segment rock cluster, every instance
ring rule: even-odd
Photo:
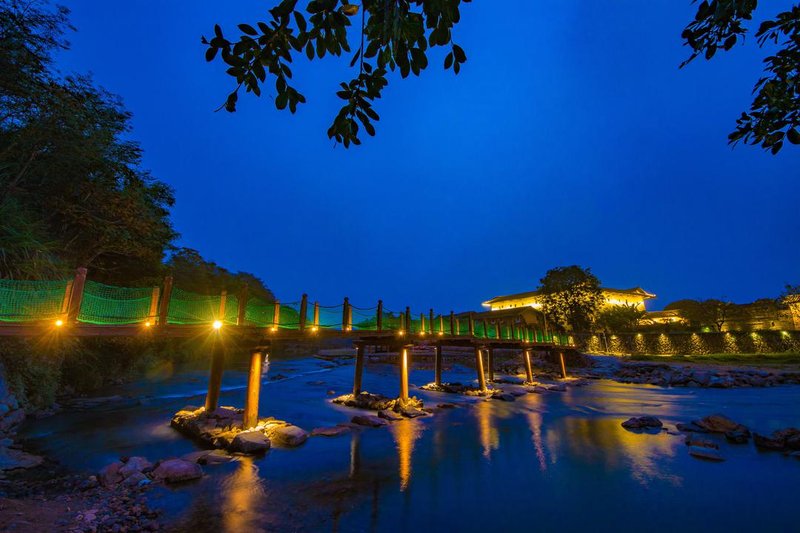
[[[201,407],[187,406],[176,413],[171,420],[171,426],[179,431],[212,447],[225,449],[231,452],[250,454],[262,453],[269,449],[273,443],[279,446],[294,447],[303,444],[308,437],[308,433],[302,429],[287,422],[269,418],[260,419],[255,427],[244,430],[242,426],[243,410],[231,407],[220,407],[208,413]]]
[[[623,363],[613,375],[616,380],[625,383],[636,383],[666,386],[705,387],[718,388],[745,387],[767,387],[784,384],[800,384],[800,372],[788,372],[772,371],[744,368],[733,368],[722,370],[717,369],[699,368],[683,365],[671,365],[659,363]]]
[[[751,433],[747,427],[730,419],[722,414],[715,414],[687,423],[677,423],[676,428],[680,431],[694,433],[715,433],[724,434],[728,442],[735,444],[746,444],[749,440]]]
[[[407,401],[403,401],[386,397],[379,394],[374,394],[366,392],[362,392],[355,396],[351,394],[344,395],[333,399],[334,403],[351,407],[368,410],[383,412],[385,419],[392,419],[391,413],[399,415],[402,417],[413,418],[429,414],[429,412],[423,409],[423,402],[415,397],[411,397]]]

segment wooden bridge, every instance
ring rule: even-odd
[[[0,336],[36,337],[45,336],[143,336],[185,338],[211,337],[211,367],[205,408],[213,411],[218,405],[223,369],[226,337],[241,338],[252,347],[245,410],[245,428],[257,424],[262,361],[274,341],[297,341],[336,338],[352,339],[356,352],[353,394],[361,393],[365,351],[367,347],[387,348],[400,354],[400,400],[408,400],[409,352],[414,345],[425,344],[435,348],[434,383],[442,384],[442,348],[447,347],[468,347],[474,350],[478,385],[483,391],[494,378],[494,350],[499,349],[518,350],[524,359],[528,382],[532,381],[531,352],[535,350],[559,355],[563,378],[566,374],[563,352],[575,349],[571,338],[535,329],[518,316],[491,319],[491,314],[458,313],[437,314],[431,309],[415,318],[408,306],[401,312],[387,311],[380,300],[371,308],[354,307],[346,297],[341,304],[326,307],[312,301],[304,294],[298,302],[284,303],[249,297],[247,287],[234,296],[222,291],[216,295],[200,295],[175,288],[171,277],[165,278],[162,286],[139,288],[109,286],[87,280],[87,270],[79,267],[73,280],[39,281],[0,280]]]

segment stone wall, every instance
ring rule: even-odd
[[[609,353],[617,355],[703,355],[723,353],[736,354],[781,353],[785,352],[800,353],[800,331],[759,331],[755,332],[669,333],[636,333],[613,335],[594,334],[575,337],[575,342],[582,351],[590,353]]]

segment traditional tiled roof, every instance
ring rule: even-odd
[[[485,306],[489,306],[500,301],[524,299],[539,296],[542,291],[537,290],[495,297],[482,303]],[[651,299],[656,297],[656,295],[646,291],[640,287],[636,287],[625,289],[621,289],[601,287],[602,291],[610,293],[625,294],[640,296],[644,299]]]

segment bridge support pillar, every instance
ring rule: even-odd
[[[487,361],[488,379],[489,382],[494,382],[494,349],[490,347],[487,351],[488,353]]]
[[[438,344],[435,347],[435,360],[434,377],[434,381],[435,385],[440,386],[442,377],[442,346]]]
[[[486,381],[484,371],[483,361],[482,354],[482,348],[476,345],[475,350],[476,364],[478,383],[480,390],[486,390]]]
[[[399,398],[402,404],[407,401],[409,397],[408,391],[409,391],[408,383],[409,363],[409,353],[410,345],[406,345],[401,348],[400,359],[400,394]]]
[[[205,405],[205,410],[207,413],[214,410],[218,407],[222,378],[224,362],[224,351],[222,341],[217,334],[212,347],[212,356],[210,373],[208,385],[208,390]]]
[[[355,370],[353,386],[353,396],[357,396],[360,394],[362,386],[363,367],[364,361],[364,352],[365,348],[363,344],[357,344],[356,349],[357,350],[356,355]]]
[[[260,392],[262,365],[265,353],[262,348],[256,348],[251,354],[247,390],[244,409],[243,420],[243,429],[246,430],[255,427],[258,423]]]
[[[531,352],[528,348],[524,352],[525,365],[526,375],[527,382],[532,383],[533,381],[533,375],[531,361]]]
[[[559,352],[560,365],[561,367],[562,378],[564,379],[568,378],[566,369],[564,356],[563,352]]]

